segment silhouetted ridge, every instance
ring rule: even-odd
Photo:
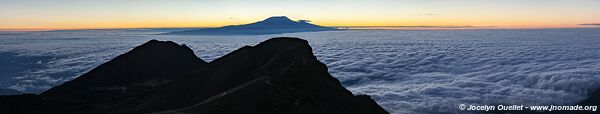
[[[0,110],[5,110],[9,113],[153,113],[308,113],[341,113],[345,114],[388,113],[368,96],[364,95],[355,96],[341,85],[339,81],[331,76],[327,71],[326,65],[317,60],[306,40],[295,38],[274,38],[265,41],[255,46],[245,46],[209,63],[205,63],[194,55],[189,48],[171,42],[151,41],[135,48],[129,52],[125,53],[79,77],[62,85],[53,88],[39,95],[27,95],[5,96],[0,97]],[[29,110],[28,105],[40,107]]]
[[[215,28],[211,28],[195,30],[191,30],[171,32],[165,34],[184,35],[251,35],[274,34],[300,32],[323,31],[333,30],[337,30],[335,28],[325,27],[312,24],[308,23],[306,20],[294,21],[284,16],[274,16],[276,17],[271,17],[264,20],[253,23],[241,25],[234,25]]]
[[[124,54],[120,55],[75,79],[64,84],[53,88],[41,94],[44,95],[51,95],[56,91],[73,91],[68,88],[60,88],[63,86],[70,86],[70,84],[78,84],[72,86],[85,87],[101,87],[106,86],[111,87],[117,85],[127,85],[142,81],[157,81],[159,82],[172,80],[177,78],[181,72],[187,72],[201,66],[206,63],[206,62],[198,58],[188,46],[180,45],[170,41],[162,41],[152,40],[139,46]],[[59,92],[63,96],[63,92]]]
[[[139,102],[134,100],[121,100],[124,99],[137,99],[155,91],[163,85],[167,84],[193,70],[201,68],[206,62],[198,58],[188,46],[180,45],[170,41],[162,41],[152,40],[139,46],[124,54],[120,55],[73,80],[45,91],[40,95],[49,97],[75,99],[84,102],[83,104],[93,104],[92,108],[95,110],[88,110],[94,112],[108,111],[115,106],[124,105],[129,102]],[[100,99],[116,99],[113,101],[106,101]]]
[[[273,38],[254,46],[245,46],[209,63],[206,69],[198,75],[187,77],[176,83],[164,94],[154,98],[164,100],[153,100],[145,105],[140,109],[151,109],[170,110],[163,113],[242,113],[246,112],[267,113],[388,113],[367,96],[356,96],[341,86],[340,82],[329,74],[325,65],[318,61],[312,53],[312,50],[307,41],[296,38]],[[165,109],[162,107],[170,107]],[[170,106],[180,105],[175,107]]]

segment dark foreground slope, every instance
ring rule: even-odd
[[[207,63],[195,56],[192,50],[186,46],[177,44],[169,41],[165,42],[153,40],[139,46],[124,54],[120,55],[82,75],[75,79],[64,83],[48,90],[39,95],[30,95],[6,96],[0,97],[0,107],[3,112],[14,113],[105,113],[117,108],[127,107],[129,105],[143,101],[144,97],[155,92],[166,85],[192,71],[203,68]]]
[[[0,109],[8,113],[345,113],[388,113],[368,96],[364,95],[355,96],[349,91],[342,87],[338,80],[332,77],[327,71],[327,67],[316,59],[307,41],[295,38],[275,38],[263,42],[255,46],[246,46],[209,63],[205,63],[194,55],[189,48],[170,42],[151,41],[98,67],[74,80],[53,88],[39,95],[28,95],[0,96]]]

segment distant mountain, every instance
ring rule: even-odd
[[[300,32],[326,31],[331,30],[336,30],[335,28],[327,27],[320,26],[309,23],[309,21],[305,20],[294,21],[284,16],[274,16],[276,17],[271,17],[261,21],[253,23],[241,25],[234,25],[215,28],[210,28],[194,30],[179,31],[167,33],[165,34],[182,35],[253,35],[274,34]]]
[[[342,113],[347,114],[388,113],[367,95],[360,95],[356,96],[342,86],[339,81],[331,76],[327,71],[327,67],[316,59],[307,41],[296,38],[273,38],[254,46],[247,46],[239,49],[209,63],[203,61],[194,55],[188,47],[169,42],[152,40],[95,68],[89,72],[73,80],[51,89],[39,95],[30,94],[6,96],[0,96],[0,109],[5,113],[311,113]]]

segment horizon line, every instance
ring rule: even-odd
[[[418,26],[420,25],[414,26],[396,26],[392,25],[390,26],[323,26],[326,27],[333,27],[338,29],[361,30],[432,30],[455,29],[565,29],[588,28],[600,28],[600,26],[583,26],[561,27],[513,27],[491,26],[479,26],[463,25],[453,26],[455,25],[447,26]],[[0,28],[0,32],[23,32],[32,31],[30,32],[37,31],[49,31],[72,30],[108,30],[129,29],[192,29],[215,28],[219,28],[217,27],[101,27],[79,28],[51,28],[35,27],[30,28]],[[220,28],[224,26],[219,26]]]

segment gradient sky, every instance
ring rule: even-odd
[[[249,23],[273,16],[285,15],[293,19],[307,19],[316,24],[327,26],[463,26],[467,25],[477,26],[553,28],[562,27],[587,27],[577,24],[590,23],[600,23],[600,0],[301,0],[153,0],[0,0],[0,29],[49,29],[110,28],[180,27],[211,27]]]

